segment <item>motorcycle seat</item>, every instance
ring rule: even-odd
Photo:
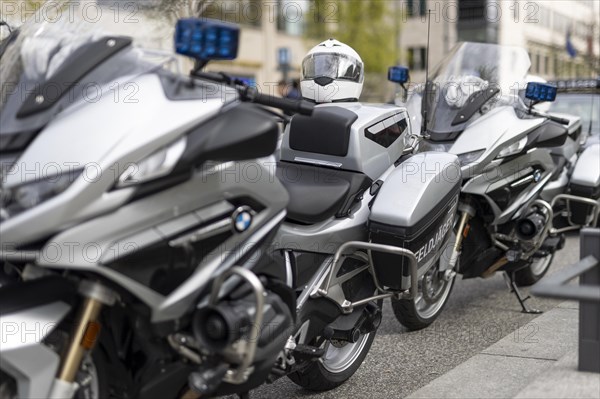
[[[276,175],[289,192],[290,200],[287,209],[288,219],[293,222],[304,224],[312,224],[320,222],[332,217],[345,217],[352,206],[364,191],[373,183],[369,177],[361,173],[334,169],[318,166],[281,161],[277,164]]]

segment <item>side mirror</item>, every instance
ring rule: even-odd
[[[388,68],[388,80],[395,83],[401,84],[401,85],[409,81],[409,69],[405,67],[399,66],[393,66]]]
[[[531,100],[536,103],[541,102],[551,102],[555,100],[557,92],[557,88],[554,86],[549,84],[534,82],[529,82],[527,85],[525,95],[526,98]]]
[[[225,23],[220,21],[195,18],[186,18],[177,20],[175,32],[175,49],[178,54],[184,55],[198,60],[201,64],[205,64],[211,60],[234,60],[237,56],[239,41],[239,27],[233,24]]]

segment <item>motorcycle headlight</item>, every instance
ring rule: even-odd
[[[187,141],[185,136],[172,144],[157,151],[139,162],[130,165],[121,175],[116,186],[118,188],[126,187],[162,177],[168,175],[173,169],[179,160],[186,147]]]
[[[479,159],[481,155],[486,151],[484,150],[479,150],[475,151],[461,154],[457,154],[458,159],[461,166],[464,166],[472,163]]]
[[[522,139],[517,142],[516,142],[505,147],[498,153],[497,158],[501,158],[520,153],[525,147],[527,142],[527,137],[523,137]]]
[[[50,199],[63,192],[78,178],[82,171],[80,170],[74,170],[63,174],[41,179],[10,188],[2,188],[0,191],[0,220],[5,220],[18,214],[34,207],[49,199]]]

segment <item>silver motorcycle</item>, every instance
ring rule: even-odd
[[[0,209],[0,322],[2,333],[0,372],[0,398],[106,398],[110,397],[171,398],[244,393],[264,382],[281,355],[295,324],[294,290],[260,270],[257,261],[285,217],[288,194],[264,160],[275,151],[280,130],[273,114],[258,104],[310,115],[312,105],[263,95],[223,74],[203,75],[199,68],[211,59],[235,59],[239,37],[238,27],[213,21],[193,19],[179,21],[176,31],[176,51],[200,61],[192,77],[178,73],[178,60],[170,53],[143,50],[128,37],[102,34],[91,23],[71,21],[67,13],[50,21],[33,17],[3,42],[0,69],[2,85],[0,129],[1,196]],[[252,179],[241,178],[248,167],[254,172]],[[47,6],[57,9],[57,1]]]
[[[579,226],[596,224],[599,206],[600,168],[597,161],[598,148],[587,148],[579,158],[576,150],[581,140],[581,124],[579,118],[546,114],[535,108],[537,103],[554,100],[557,88],[543,83],[531,82],[524,86],[530,62],[527,52],[521,48],[469,42],[459,44],[435,69],[424,87],[410,96],[407,106],[415,124],[421,125],[420,151],[442,151],[458,155],[463,181],[458,209],[460,221],[456,228],[457,240],[450,258],[450,268],[466,278],[487,277],[498,271],[503,271],[524,312],[537,312],[527,307],[517,287],[534,284],[548,271],[555,253],[564,243],[563,229],[553,227],[554,211],[560,202],[567,201],[566,211],[572,224]],[[405,317],[404,312],[396,307],[396,316]],[[583,210],[576,214],[575,208]]]
[[[276,170],[277,176],[290,195],[286,218],[274,238],[271,251],[262,261],[296,290],[297,331],[289,342],[290,353],[297,352],[293,362],[282,368],[281,373],[303,387],[314,390],[332,389],[347,380],[358,368],[367,354],[381,320],[382,301],[388,297],[406,305],[417,321],[427,326],[440,314],[451,290],[454,277],[443,254],[453,247],[455,240],[452,227],[455,222],[461,181],[459,164],[456,155],[441,153],[414,154],[413,137],[406,109],[390,105],[353,102],[338,102],[316,105],[311,118],[295,115],[287,126],[281,141]],[[402,83],[407,71],[390,74],[391,80]]]

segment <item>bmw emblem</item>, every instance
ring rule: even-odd
[[[535,170],[533,174],[533,179],[535,183],[539,182],[542,176],[542,171],[538,169],[539,170]]]
[[[240,233],[248,230],[252,223],[253,215],[254,212],[248,206],[244,206],[239,208],[233,213],[232,218],[233,227],[236,232]]]

